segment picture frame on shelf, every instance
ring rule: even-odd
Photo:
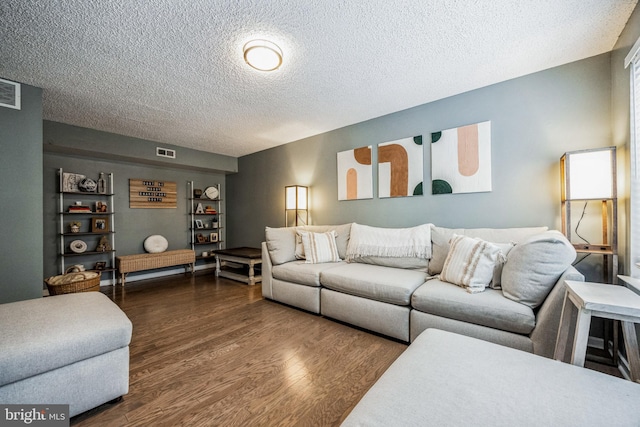
[[[106,268],[106,262],[104,261],[99,261],[95,263],[94,270],[98,270],[98,271],[107,269]]]
[[[95,217],[97,218],[92,218],[91,229],[92,233],[105,233],[109,231],[109,218],[107,217]]]
[[[96,203],[95,201],[95,212],[98,213],[107,213],[108,211],[108,205],[105,203],[101,201],[97,201]]]
[[[217,243],[218,241],[218,233],[216,232],[212,232],[211,234],[210,232],[210,237],[209,239],[211,243]]]
[[[198,229],[204,229],[204,225],[202,220],[200,219],[196,219],[195,222],[195,227]]]
[[[61,191],[66,192],[80,192],[79,185],[82,180],[86,178],[86,175],[79,174],[73,173],[67,173],[63,173],[62,187]]]
[[[198,243],[206,243],[205,238],[205,236],[199,233],[199,234],[196,235],[196,239]]]

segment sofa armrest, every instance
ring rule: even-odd
[[[273,299],[272,282],[272,267],[273,267],[270,256],[268,251],[266,242],[262,242],[261,246],[262,250],[262,263],[261,267],[262,271],[261,273],[262,277],[262,295],[266,298]]]
[[[530,336],[533,343],[534,353],[545,357],[552,358],[554,353],[566,287],[564,282],[568,280],[581,281],[585,280],[584,276],[571,265],[560,277],[536,314],[536,325]]]

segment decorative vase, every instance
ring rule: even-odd
[[[104,175],[105,174],[101,172],[99,175],[97,186],[98,193],[103,194],[107,193],[106,192],[106,181]]]

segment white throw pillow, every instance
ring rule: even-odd
[[[433,247],[433,253],[429,265],[429,274],[434,275],[439,274],[442,270],[444,262],[449,250],[449,242],[453,234],[464,235],[470,237],[478,238],[496,244],[513,242],[518,243],[523,241],[534,235],[547,231],[549,227],[529,227],[507,228],[501,229],[497,228],[455,229],[433,226],[432,225],[431,236]]]
[[[497,245],[478,239],[454,234],[450,242],[450,249],[444,263],[442,271],[440,275],[440,280],[452,283],[466,288],[468,292],[475,293],[484,291],[485,287],[492,281],[497,260],[501,250]]]
[[[338,253],[336,241],[336,234],[334,230],[323,233],[318,233],[299,231],[302,241],[306,260],[305,263],[313,264],[331,262],[337,262],[341,261]]]
[[[166,238],[160,235],[151,235],[145,239],[144,244],[144,249],[149,253],[161,253],[167,250],[168,246],[168,242]]]
[[[302,231],[320,233],[335,231],[336,235],[335,237],[339,256],[343,259],[346,257],[348,244],[350,237],[352,223],[348,223],[347,224],[335,225],[305,225],[296,227],[296,231]],[[296,236],[296,259],[305,259],[301,238]]]

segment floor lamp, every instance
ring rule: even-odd
[[[288,226],[308,225],[308,187],[297,185],[285,186],[285,226],[290,227]]]
[[[574,151],[565,153],[561,158],[561,188],[562,230],[568,240],[572,241],[572,229],[571,206],[572,202],[583,202],[585,209],[588,202],[599,202],[601,206],[601,217],[602,241],[598,244],[586,243],[573,244],[577,253],[603,255],[603,278],[605,283],[618,284],[617,216],[617,196],[616,147],[607,147],[602,148]],[[610,360],[592,355],[589,359],[602,362],[618,365],[618,321],[612,321],[612,356]],[[604,335],[605,351],[607,351],[609,340],[609,328],[605,321]],[[611,259],[611,278],[609,270],[609,259]],[[576,235],[580,222],[579,220],[575,230]]]
[[[574,151],[565,153],[561,158],[561,172],[562,232],[572,241],[572,227],[571,208],[572,202],[584,202],[595,201],[601,203],[602,231],[602,243],[586,243],[572,244],[578,253],[603,255],[603,272],[606,283],[617,283],[618,263],[617,214],[616,147],[607,147],[602,148]],[[611,263],[611,278],[609,278],[609,259]]]

